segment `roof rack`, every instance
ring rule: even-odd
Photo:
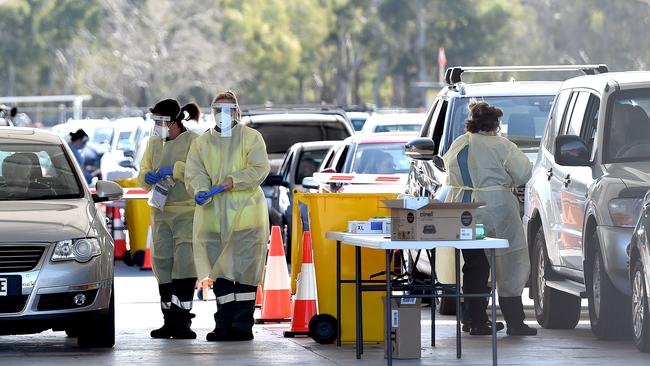
[[[601,74],[609,72],[606,64],[590,64],[588,65],[549,65],[527,66],[468,66],[470,67],[461,66],[451,67],[446,70],[445,75],[445,82],[449,85],[453,85],[461,82],[461,75],[464,73],[478,73],[501,72],[537,72],[560,71],[580,71],[587,75],[593,75],[597,73]]]

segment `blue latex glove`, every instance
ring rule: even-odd
[[[195,197],[195,202],[199,205],[204,205],[208,200],[211,196],[207,193],[209,192],[199,192]]]
[[[202,205],[206,203],[211,197],[217,194],[221,193],[225,191],[225,188],[221,185],[217,186],[213,186],[208,192],[199,192],[195,197],[195,202],[200,205]]]
[[[172,176],[173,174],[173,165],[170,165],[166,166],[161,166],[157,173],[161,178],[167,176]]]
[[[150,185],[153,185],[157,183],[161,178],[157,173],[150,171],[146,173],[145,178],[145,182]]]

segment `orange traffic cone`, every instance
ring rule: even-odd
[[[263,289],[263,298],[260,319],[255,320],[257,324],[268,322],[279,322],[288,321],[291,316],[291,293],[288,270],[280,228],[279,226],[273,226],[270,239],[270,249],[268,254],[266,270]]]
[[[293,306],[293,314],[291,326],[291,331],[284,331],[284,337],[293,337],[297,335],[309,335],[309,323],[313,316],[318,314],[316,281],[311,239],[311,235],[309,231],[303,232],[302,259],[301,269],[297,279],[297,291]]]
[[[139,269],[144,270],[151,270],[152,268],[150,248],[152,240],[152,230],[151,225],[150,223],[148,230],[146,246],[146,248],[144,252],[144,261],[142,267]]]
[[[258,285],[257,289],[256,298],[256,302],[255,304],[256,308],[261,308],[263,300],[263,294],[262,285]]]
[[[124,223],[122,219],[119,204],[112,207],[113,216],[112,221],[112,231],[114,242],[114,259],[122,259],[126,252],[126,237],[124,231]]]

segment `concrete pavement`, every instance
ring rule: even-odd
[[[73,365],[77,363],[87,365],[198,365],[206,364],[245,365],[385,365],[382,345],[367,345],[362,360],[356,361],[354,346],[319,345],[309,338],[284,339],[282,333],[289,325],[256,325],[254,342],[210,343],[205,341],[205,336],[214,326],[212,315],[216,308],[215,301],[196,301],[193,312],[197,315],[193,327],[198,334],[198,340],[151,340],[148,332],[162,324],[155,280],[151,273],[123,266],[120,262],[117,266],[116,289],[116,319],[117,335],[116,346],[109,350],[83,350],[76,347],[76,340],[68,338],[61,332],[46,332],[34,335],[0,337],[0,365]],[[583,319],[575,330],[565,331],[540,329],[537,337],[514,338],[499,333],[499,365],[649,365],[650,355],[639,353],[630,341],[605,342],[596,340],[591,334],[588,318],[583,311]],[[430,320],[428,307],[422,310],[422,360],[395,361],[395,365],[485,365],[491,363],[490,337],[463,336],[463,358],[457,361],[455,350],[455,324],[453,316],[438,317],[437,326],[437,348],[428,347]],[[529,324],[537,326],[533,314],[528,314]]]

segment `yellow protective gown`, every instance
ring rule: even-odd
[[[514,143],[501,136],[491,136],[468,132],[456,139],[443,158],[448,175],[446,183],[450,188],[446,202],[463,202],[467,191],[471,193],[471,202],[486,204],[477,210],[477,223],[483,224],[487,236],[509,240],[509,248],[497,250],[496,271],[499,296],[509,297],[520,296],[528,278],[530,270],[530,262],[517,198],[513,193],[513,189],[526,183],[531,178],[532,164]],[[459,166],[458,157],[467,145],[467,168]],[[467,185],[462,172],[465,168],[471,179],[471,186]]]
[[[215,195],[202,206],[197,205],[194,218],[194,254],[199,279],[210,278],[214,280],[222,278],[248,285],[256,286],[260,283],[264,266],[269,235],[269,226],[266,200],[260,185],[269,173],[270,169],[265,143],[260,132],[237,123],[232,129],[232,137],[221,137],[220,133],[212,129],[198,138],[191,146],[186,165],[186,186],[193,195],[217,185],[222,184],[227,177],[231,177],[233,181],[233,190]]]
[[[152,208],[153,225],[152,230],[152,242],[151,253],[153,270],[160,284],[169,283],[174,279],[179,279],[196,277],[192,243],[192,233],[195,203],[192,195],[187,192],[184,182],[187,155],[191,144],[199,136],[195,133],[190,131],[184,131],[173,140],[165,141],[155,135],[150,137],[140,165],[138,182],[145,190],[149,191],[154,187],[146,183],[144,179],[147,172],[151,171],[155,172],[162,166],[173,165],[173,178],[176,184],[170,191],[163,211]]]

